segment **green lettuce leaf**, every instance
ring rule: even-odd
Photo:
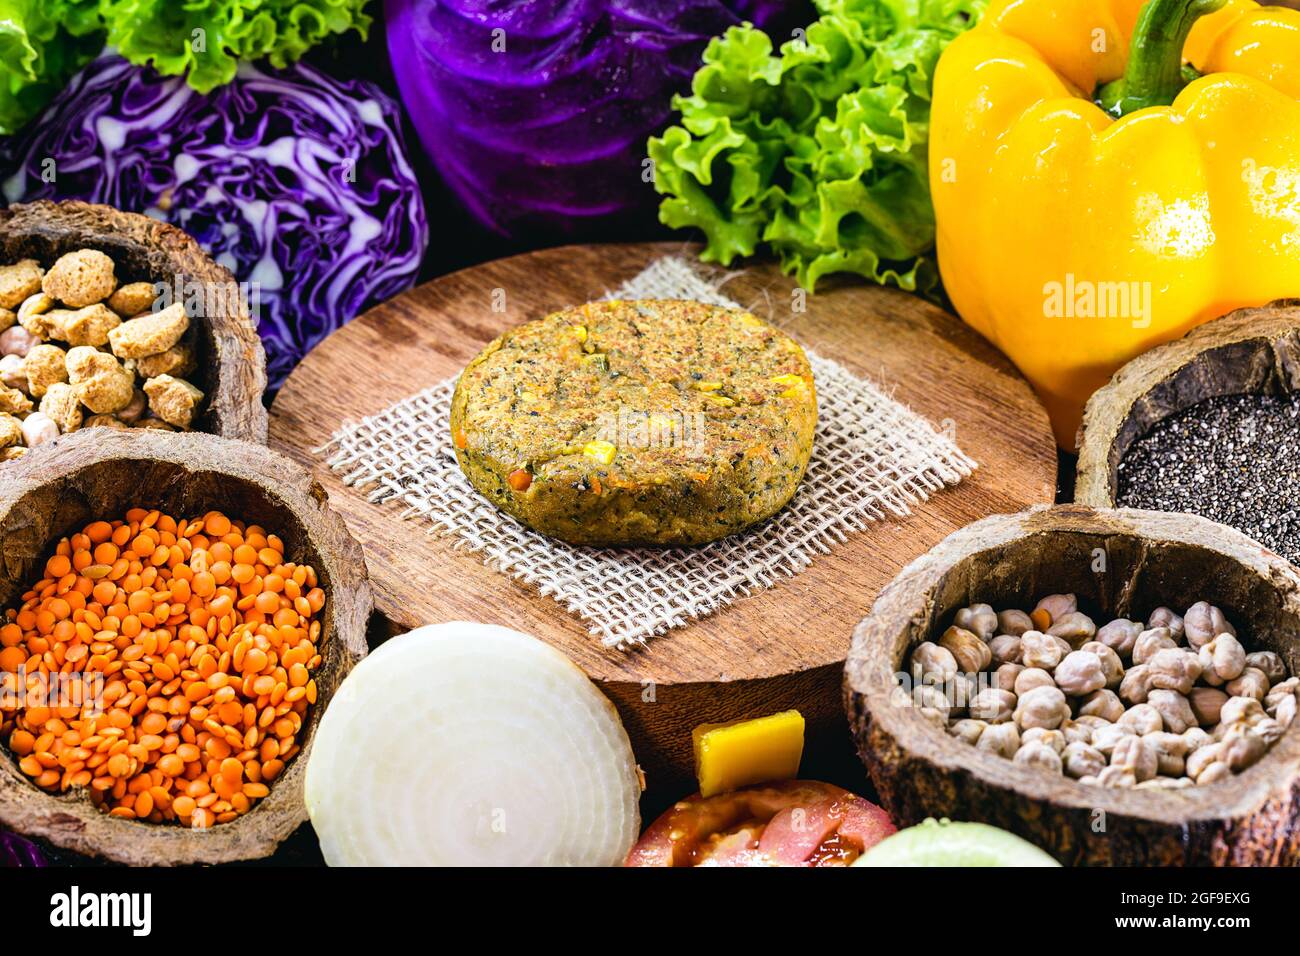
[[[275,67],[287,66],[325,38],[355,29],[365,37],[372,19],[364,10],[370,0],[0,0],[0,135],[12,134],[32,118],[79,70],[109,44],[134,65],[151,65],[164,75],[186,75],[189,85],[204,93],[233,79],[239,60],[267,59]]]
[[[700,228],[707,241],[701,258],[725,265],[766,245],[810,292],[823,275],[852,272],[875,282],[932,294],[939,278],[932,256],[936,229],[929,191],[927,155],[931,82],[935,66],[946,44],[977,21],[986,0],[816,0],[820,18],[775,52],[767,35],[749,26],[733,28],[709,44],[689,95],[674,98],[681,122],[648,142],[657,191],[663,195],[659,220],[674,228]]]
[[[229,82],[234,76],[239,60],[267,59],[275,67],[284,67],[331,34],[342,34],[354,28],[365,37],[372,19],[363,11],[369,0],[99,0],[100,13],[108,32],[108,41],[123,57],[138,65],[149,64],[165,75],[187,74],[187,83],[202,93]]]
[[[11,135],[29,121],[71,77],[103,48],[103,35],[93,30],[84,31],[80,29],[86,21],[86,11],[96,7],[97,0],[0,0],[0,135]]]

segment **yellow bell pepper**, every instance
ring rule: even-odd
[[[980,24],[948,46],[937,67],[931,120],[930,167],[941,277],[959,315],[1007,353],[1030,381],[1048,409],[1059,445],[1072,449],[1085,400],[1129,358],[1234,309],[1300,294],[1300,12],[1238,0],[994,0]]]

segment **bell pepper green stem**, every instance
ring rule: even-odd
[[[1099,105],[1117,118],[1144,108],[1170,105],[1189,80],[1183,62],[1183,49],[1193,26],[1200,17],[1217,11],[1226,5],[1227,0],[1149,0],[1142,10],[1132,38],[1128,63],[1122,77],[1101,87],[1097,99]]]

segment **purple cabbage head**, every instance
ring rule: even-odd
[[[627,213],[650,215],[657,199],[644,168],[647,138],[669,123],[673,94],[687,89],[709,39],[746,19],[767,27],[793,4],[769,0],[385,0],[388,45],[401,96],[426,152],[453,192],[481,222],[499,233],[578,235],[604,221],[622,222]]]
[[[21,867],[40,867],[48,865],[48,861],[43,852],[33,843],[11,832],[0,830],[0,868]]]
[[[205,95],[192,90],[181,77],[163,77],[108,54],[89,65],[26,131],[7,145],[3,192],[9,202],[39,199],[84,199],[154,216],[184,229],[242,282],[246,282],[267,352],[270,386],[276,389],[303,354],[337,327],[364,310],[412,286],[428,241],[423,200],[402,140],[399,108],[377,87],[365,81],[334,79],[302,62],[281,71],[242,64],[233,83]]]

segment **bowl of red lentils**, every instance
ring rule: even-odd
[[[66,436],[14,462],[0,491],[0,825],[74,853],[119,863],[157,865],[232,862],[266,857],[308,818],[302,799],[302,775],[315,726],[334,690],[366,650],[365,631],[372,603],[362,552],[311,476],[288,460],[258,445],[192,433],[95,431]]]

